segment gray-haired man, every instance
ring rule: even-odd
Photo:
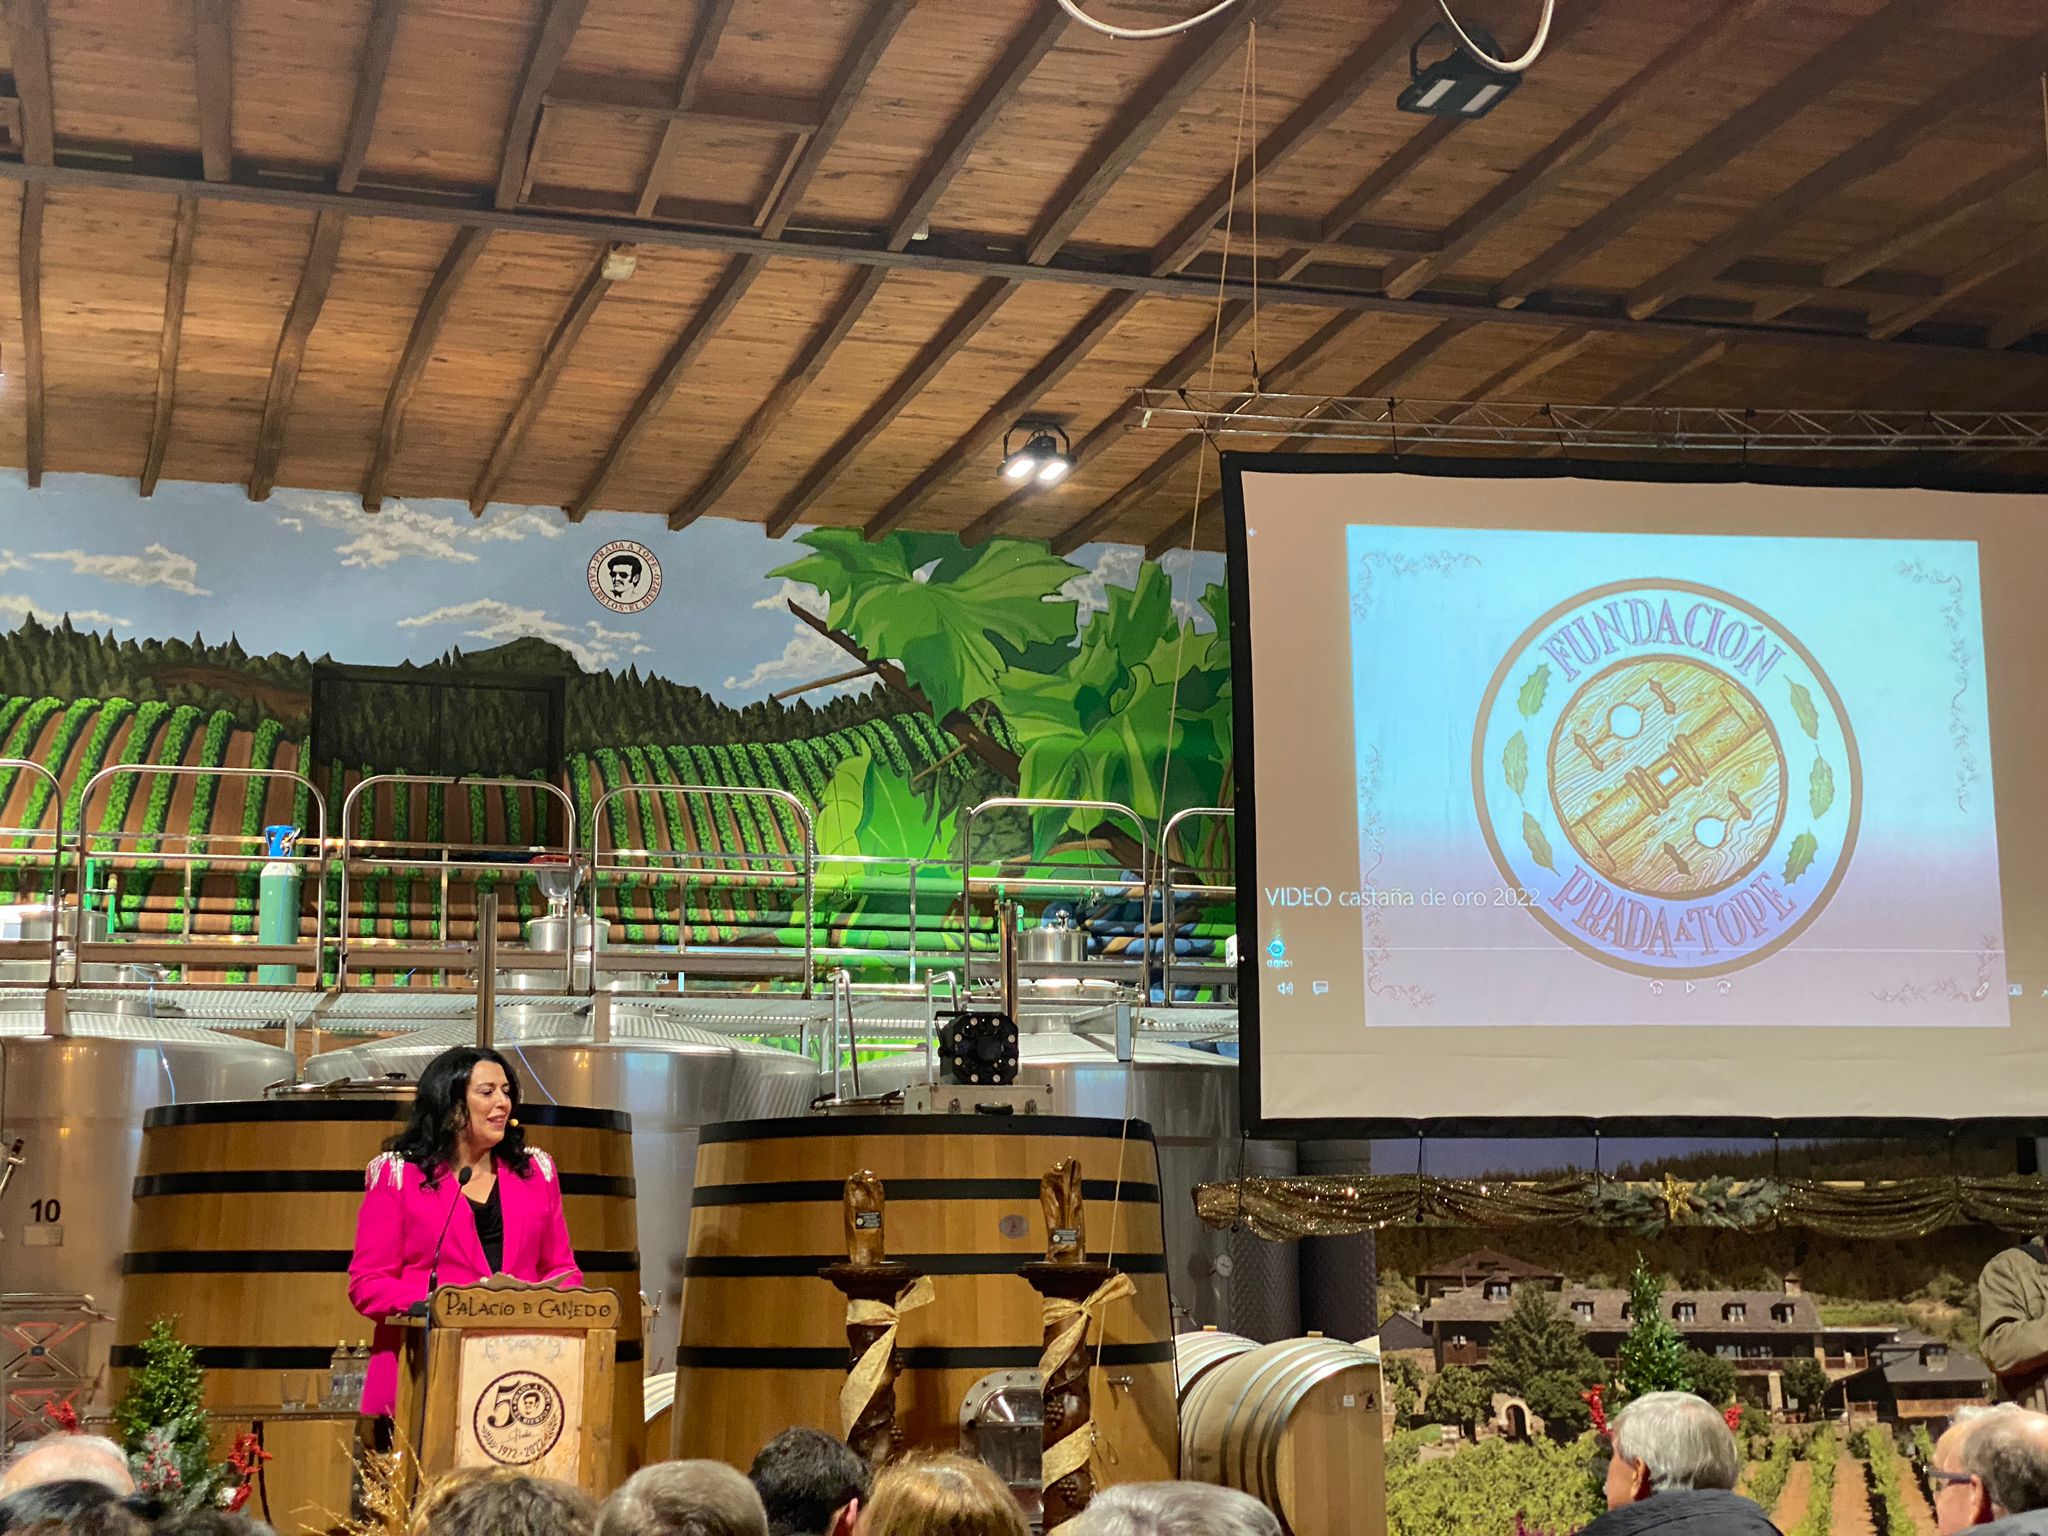
[[[1086,1511],[1070,1523],[1071,1536],[1280,1536],[1281,1528],[1276,1517],[1255,1499],[1239,1491],[1197,1482],[1155,1482],[1119,1485],[1098,1493]]]
[[[1937,1443],[1928,1470],[1938,1531],[1945,1536],[1971,1531],[1988,1536],[2048,1536],[2048,1415],[2008,1404],[1987,1410],[1965,1411]]]
[[[1612,1423],[1613,1452],[1605,1485],[1609,1511],[1585,1527],[1580,1536],[1712,1536],[1776,1536],[1776,1530],[1760,1506],[1732,1491],[1740,1470],[1739,1450],[1719,1410],[1691,1393],[1661,1392],[1643,1395],[1623,1408]]]

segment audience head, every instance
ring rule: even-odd
[[[117,1496],[103,1484],[80,1478],[34,1484],[0,1499],[0,1536],[13,1536],[17,1533],[51,1533],[55,1536],[147,1536],[151,1528],[136,1499]]]
[[[481,1469],[444,1478],[427,1490],[413,1514],[411,1536],[591,1536],[596,1512],[591,1500],[579,1490],[561,1483],[495,1469]]]
[[[872,1476],[868,1464],[841,1440],[817,1430],[802,1427],[789,1429],[763,1446],[748,1473],[765,1509],[769,1536],[849,1536],[868,1493]]]
[[[1949,1536],[1996,1519],[2048,1507],[2048,1416],[2009,1403],[1990,1408],[1964,1410],[1936,1444],[1929,1470],[1937,1527],[1942,1536]]]
[[[153,1536],[276,1536],[270,1527],[249,1516],[217,1509],[202,1509],[188,1512],[161,1520],[154,1526]]]
[[[610,1495],[599,1513],[597,1536],[768,1536],[768,1523],[761,1498],[747,1478],[724,1463],[708,1460],[685,1460],[660,1463],[640,1470]]]
[[[113,1440],[98,1436],[59,1432],[40,1437],[17,1450],[7,1463],[4,1475],[0,1475],[0,1499],[36,1484],[70,1480],[89,1481],[103,1485],[119,1497],[134,1493],[135,1486],[124,1452]]]
[[[1274,1513],[1251,1496],[1237,1490],[1196,1482],[1156,1482],[1118,1485],[1098,1493],[1088,1507],[1071,1525],[1073,1536],[1281,1536],[1281,1527]]]
[[[955,1453],[913,1457],[883,1469],[874,1479],[871,1496],[856,1525],[855,1536],[1030,1536],[1030,1527],[1007,1485],[985,1463]]]
[[[1657,1494],[1688,1490],[1733,1489],[1740,1470],[1739,1448],[1719,1409],[1693,1393],[1670,1391],[1645,1394],[1629,1403],[1615,1416],[1612,1426],[1613,1453],[1606,1480],[1606,1497],[1611,1510]]]

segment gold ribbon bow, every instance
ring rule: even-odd
[[[843,1385],[839,1400],[843,1435],[850,1436],[855,1424],[884,1385],[890,1355],[895,1345],[901,1315],[933,1302],[935,1294],[931,1279],[927,1276],[918,1278],[893,1304],[857,1299],[850,1300],[847,1313],[847,1325],[885,1324],[885,1330],[864,1352]]]
[[[1047,1383],[1081,1346],[1089,1326],[1109,1304],[1135,1295],[1135,1287],[1129,1276],[1116,1273],[1086,1299],[1080,1303],[1049,1297],[1043,1303],[1043,1318],[1046,1329],[1059,1328],[1042,1351],[1040,1365],[1042,1380]],[[1090,1419],[1043,1452],[1040,1485],[1047,1488],[1088,1464],[1096,1445],[1097,1429],[1092,1413]],[[1057,1532],[1066,1528],[1064,1523],[1046,1536],[1057,1536]]]

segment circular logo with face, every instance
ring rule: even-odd
[[[601,604],[618,613],[636,613],[648,607],[659,595],[662,582],[661,569],[653,552],[644,545],[629,541],[615,541],[600,547],[588,564],[588,582],[591,593]]]
[[[1609,966],[1655,977],[1709,977],[1751,964],[1795,939],[1825,907],[1848,867],[1860,820],[1861,771],[1851,724],[1821,665],[1783,625],[1730,593],[1686,582],[1646,580],[1603,586],[1568,599],[1530,626],[1501,660],[1482,702],[1472,747],[1475,804],[1489,849],[1520,904],[1557,937]]]
[[[477,1400],[472,1423],[479,1447],[495,1462],[505,1465],[525,1465],[539,1460],[557,1445],[564,1427],[564,1403],[554,1384],[533,1371],[522,1370],[505,1373],[487,1385]]]

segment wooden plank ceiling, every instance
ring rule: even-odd
[[[1205,383],[1434,399],[2048,409],[2048,153],[2042,141],[2048,10],[2031,0],[1568,0],[1546,56],[1495,114],[1467,123],[1400,114],[1393,103],[1434,0],[1243,0],[1227,20],[1162,43],[1114,43],[1071,22],[1048,0],[8,0],[0,214],[18,234],[0,257],[0,463],[137,478],[346,490],[365,502],[426,496],[646,511],[680,527],[702,516],[1047,537],[1214,544],[1214,457],[1129,419],[1131,389]],[[1064,423],[1082,460],[1066,485],[1015,492],[993,473],[1003,429],[1026,414]],[[1460,0],[1460,10],[1519,48],[1537,0]],[[1101,12],[1142,24],[1189,13],[1194,0],[1090,0]]]

